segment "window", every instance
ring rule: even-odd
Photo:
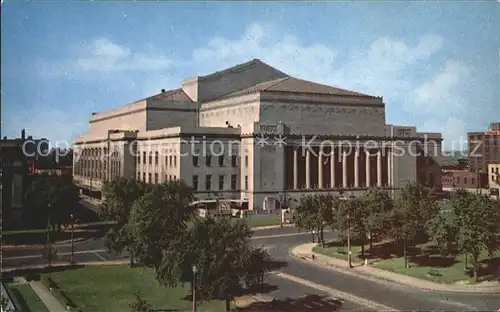
[[[224,165],[224,155],[220,155],[219,158],[219,167],[223,167]]]
[[[143,152],[143,163],[146,164],[146,152]]]
[[[237,175],[231,175],[231,190],[236,190],[237,186]]]
[[[245,185],[243,186],[245,186],[245,190],[248,190],[248,176],[245,176],[245,182],[244,180]]]
[[[174,159],[173,166],[174,167],[176,167],[177,163],[177,157],[175,156],[173,156],[173,161]]]
[[[460,184],[460,177],[457,177],[457,180],[456,184]]]
[[[146,182],[146,174],[147,173],[143,172],[143,182]]]
[[[210,175],[206,175],[205,178],[205,188],[207,191],[211,190],[211,180],[212,176]]]
[[[141,175],[141,173],[139,172],[137,172],[137,181],[140,181]]]
[[[169,166],[172,167],[173,161],[171,160],[173,160],[171,155],[170,157],[169,155]]]
[[[467,184],[467,177],[464,177],[464,184]]]
[[[151,164],[152,164],[152,152],[149,152],[148,163]]]
[[[198,190],[198,175],[193,175],[192,180],[192,186],[194,190]]]
[[[208,155],[206,157],[206,165],[207,167],[211,167],[211,157],[212,156]]]
[[[492,173],[496,172],[494,171],[494,167],[491,168],[491,173]]]
[[[158,165],[159,159],[159,155],[157,151],[155,153],[155,165]]]
[[[172,179],[172,175],[169,175],[169,181],[173,180]]]
[[[248,156],[245,156],[245,167],[248,167]]]
[[[193,156],[192,158],[192,162],[194,167],[198,167],[199,165],[199,161],[198,156]]]
[[[159,178],[158,173],[155,173],[155,183],[158,184],[159,180]]]
[[[219,175],[219,190],[223,190],[224,188],[224,175]]]
[[[237,167],[237,156],[231,156],[231,166],[233,167]]]
[[[475,185],[475,178],[471,178],[471,181],[472,185]]]
[[[137,164],[140,164],[141,163],[141,159],[140,154],[139,152],[136,157],[137,159]]]
[[[148,183],[152,183],[152,174],[150,173],[148,173]]]
[[[168,175],[165,175],[165,182],[169,181],[168,180]]]
[[[165,166],[168,167],[168,156],[165,156]]]

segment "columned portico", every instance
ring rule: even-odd
[[[294,190],[307,189],[317,189],[321,190],[330,189],[364,189],[372,187],[392,187],[394,182],[392,170],[393,162],[390,148],[381,147],[365,148],[361,146],[351,150],[339,147],[326,150],[322,150],[317,148],[303,148],[297,146],[289,149],[289,154],[288,159],[294,162],[289,164],[286,170],[294,171],[288,175],[289,181],[286,185]],[[302,152],[302,156],[298,155]]]

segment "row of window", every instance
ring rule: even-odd
[[[74,166],[74,171],[75,175],[77,175],[90,178],[94,178],[100,180],[106,178],[106,170],[109,170],[109,174],[111,179],[115,177],[120,176],[121,172],[121,162],[119,161],[111,160],[109,168],[107,168],[105,161],[95,160],[87,160],[83,159],[76,162]]]
[[[208,191],[212,190],[212,175],[208,174],[206,175],[205,176],[205,190]],[[199,176],[197,175],[193,175],[192,180],[192,186],[194,190],[199,190]],[[218,178],[218,190],[224,190],[225,175],[219,175]],[[232,190],[236,190],[237,188],[237,175],[232,174],[234,175],[231,175],[231,181],[230,189]],[[248,176],[245,176],[244,181],[244,189],[248,191]]]
[[[157,173],[154,174],[154,181],[152,173],[148,173],[147,176],[145,172],[142,173],[142,180],[141,177],[141,172],[138,172],[137,175],[137,181],[142,181],[146,183],[153,183],[158,184],[159,182],[159,174]],[[165,181],[172,181],[177,179],[175,175],[165,175]]]
[[[494,168],[496,167],[491,167],[491,173],[495,173],[499,174],[499,167]]]
[[[165,156],[165,163],[167,166],[175,168],[177,165],[177,156],[169,155],[171,156]],[[142,152],[142,163],[144,164],[148,164],[152,165],[153,163],[153,153],[149,151],[149,156],[147,156],[146,152]],[[159,164],[159,153],[155,151],[154,160],[154,164],[157,165]],[[136,156],[136,160],[137,164],[141,164],[141,156],[139,152]]]
[[[459,177],[456,177],[448,179],[443,179],[443,182],[450,184],[453,183],[457,185],[460,184],[461,178]],[[463,177],[463,184],[468,184],[468,180],[469,181],[467,177]],[[475,178],[471,178],[471,185],[474,185],[475,183]]]
[[[174,156],[165,156],[165,164],[170,167],[175,168],[177,165],[177,156]],[[153,155],[151,151],[148,157],[145,151],[142,154],[142,164],[148,164],[153,165]],[[218,158],[218,163],[219,167],[224,167],[225,158],[224,154],[219,156],[214,156]],[[192,156],[192,163],[194,167],[200,167],[199,156]],[[210,167],[212,166],[212,156],[208,154],[205,158],[205,166]],[[237,156],[231,156],[231,167],[237,167]],[[154,160],[154,165],[159,165],[159,153],[155,151]],[[141,157],[140,153],[136,156],[137,162],[136,160],[137,164],[141,164]],[[248,168],[248,156],[245,156],[244,165]]]

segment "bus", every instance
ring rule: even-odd
[[[249,204],[248,200],[222,199],[217,200],[215,199],[210,199],[206,200],[201,200],[193,202],[189,205],[196,207],[201,217],[210,216],[212,215],[217,216],[223,216],[242,217],[244,213],[248,210]]]

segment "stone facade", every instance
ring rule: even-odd
[[[82,188],[101,187],[103,182],[118,176],[128,176],[151,183],[160,183],[173,179],[181,179],[194,187],[200,199],[219,197],[249,200],[250,209],[261,209],[265,198],[286,196],[286,200],[297,199],[310,192],[331,192],[341,195],[360,195],[370,187],[379,187],[391,192],[414,180],[435,187],[440,187],[441,181],[438,156],[441,150],[441,135],[434,133],[420,133],[413,127],[386,125],[384,99],[292,78],[258,60],[254,60],[217,73],[184,81],[181,89],[167,91],[116,110],[93,115],[90,121],[90,133],[75,140],[75,180]],[[436,149],[432,156],[417,153]]]

